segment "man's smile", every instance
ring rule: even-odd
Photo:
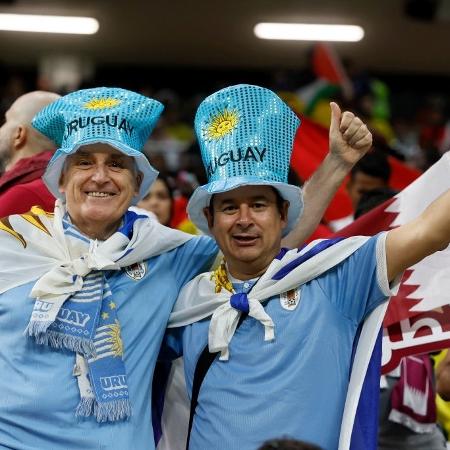
[[[93,191],[85,191],[85,194],[89,197],[104,198],[109,197],[107,198],[117,195],[116,193],[111,192]]]
[[[255,245],[257,240],[259,239],[259,235],[255,233],[237,233],[232,235],[232,239],[240,246],[250,246]]]

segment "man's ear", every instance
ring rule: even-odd
[[[143,173],[140,171],[139,171],[136,176],[136,187],[135,194],[136,196],[139,192],[143,179]]]
[[[13,143],[12,141],[13,150],[16,151],[21,150],[25,144],[27,140],[28,136],[28,130],[26,126],[22,125],[18,125],[15,130],[13,134]]]
[[[205,207],[204,209],[203,207],[203,213],[207,221],[209,230],[210,228],[211,230],[214,224],[214,219],[213,214],[210,209],[209,207]]]
[[[65,171],[63,170],[60,176],[58,184],[58,189],[60,193],[64,194],[65,192]]]
[[[282,223],[284,229],[287,225],[288,219],[288,212],[290,204],[289,201],[285,200],[286,201],[283,201],[282,207],[280,213]]]

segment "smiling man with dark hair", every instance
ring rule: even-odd
[[[345,442],[347,431],[340,436],[355,344],[365,320],[373,315],[377,319],[366,324],[372,328],[382,317],[386,300],[395,290],[391,284],[402,271],[426,256],[447,246],[450,239],[450,192],[441,197],[416,220],[397,229],[371,237],[357,236],[352,238],[315,241],[303,248],[290,250],[281,247],[282,238],[301,220],[302,202],[299,188],[286,183],[293,140],[299,124],[298,118],[273,92],[257,86],[237,85],[219,91],[206,98],[198,108],[195,124],[205,166],[224,152],[251,146],[267,149],[264,160],[237,161],[217,169],[209,178],[209,183],[196,189],[188,205],[189,216],[200,229],[214,236],[225,258],[219,269],[198,276],[184,287],[170,319],[169,326],[174,328],[166,337],[166,352],[184,356],[186,381],[191,398],[191,427],[188,445],[190,450],[253,450],[265,440],[282,435],[310,442],[328,450],[336,449],[340,438]],[[349,155],[371,146],[371,135],[360,119],[332,104],[332,120],[330,130],[330,146],[337,142]],[[217,121],[224,118],[226,114],[235,118],[220,129]],[[285,201],[279,209],[274,188]],[[370,352],[371,340],[363,343]]]

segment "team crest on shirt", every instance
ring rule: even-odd
[[[298,305],[300,301],[300,288],[296,289],[293,289],[281,294],[280,297],[280,303],[283,308],[287,310],[291,311],[295,310]]]
[[[124,268],[126,274],[132,279],[136,281],[140,280],[146,275],[147,271],[147,267],[145,262],[141,262],[139,263],[135,263],[131,265]]]

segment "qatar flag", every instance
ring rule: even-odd
[[[382,361],[383,373],[389,372],[398,365],[402,357],[442,349],[450,346],[450,246],[446,250],[437,252],[406,270],[402,278],[400,288],[397,295],[391,298],[383,324],[383,356]],[[440,195],[450,188],[450,153],[446,153],[439,161],[414,182],[394,197],[363,216],[336,234],[340,236],[363,235],[372,235],[383,230],[388,230],[409,222],[421,214],[428,205]]]

